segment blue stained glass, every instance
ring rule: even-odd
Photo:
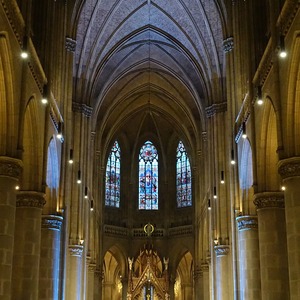
[[[121,153],[120,148],[117,141],[115,141],[108,158],[106,169],[106,173],[105,196],[105,204],[106,206],[115,207],[119,208],[120,204],[120,161]]]
[[[192,206],[192,201],[191,170],[190,163],[184,146],[182,142],[180,141],[177,148],[176,157],[176,188],[177,192],[176,196],[177,200],[177,208]]]
[[[139,210],[158,210],[158,155],[157,150],[153,144],[147,140],[141,148],[139,156]]]

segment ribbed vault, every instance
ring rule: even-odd
[[[197,143],[194,137],[201,136],[201,131],[205,130],[204,117],[205,107],[214,102],[222,101],[224,60],[222,47],[223,35],[222,26],[224,9],[218,1],[180,0],[173,1],[157,0],[101,0],[87,0],[78,2],[74,18],[77,24],[76,35],[76,45],[74,76],[75,80],[75,101],[86,103],[94,108],[93,126],[95,130],[101,128],[100,136],[102,140],[109,140],[119,132],[120,128],[141,128],[146,114],[152,112],[151,117],[159,129],[165,127],[165,133],[161,133],[162,137],[174,131],[184,136],[193,144]],[[137,138],[138,132],[136,131],[133,138]]]

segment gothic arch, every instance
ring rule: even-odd
[[[277,191],[279,188],[279,176],[277,171],[278,155],[276,151],[278,148],[278,137],[276,113],[272,104],[272,98],[267,98],[265,102],[261,117],[261,121],[259,130],[257,127],[257,175],[258,191]]]
[[[299,117],[300,113],[300,93],[299,89],[300,83],[300,34],[298,33],[295,37],[291,49],[289,65],[289,75],[287,89],[287,109],[285,118],[286,122],[285,143],[285,150],[288,157],[293,156],[300,156],[300,121]]]
[[[11,51],[9,42],[5,32],[0,32],[0,104],[0,141],[1,139],[0,148],[0,155],[13,155],[13,138],[15,135],[16,128],[15,127],[15,116],[14,97],[14,93],[13,84],[14,80],[12,72],[13,67],[12,62]]]
[[[57,202],[58,193],[60,176],[60,166],[58,156],[57,138],[54,135],[50,140],[48,145],[47,152],[47,159],[46,182],[46,204],[44,208],[44,214],[48,209],[50,213],[54,211],[58,211]]]
[[[41,139],[40,131],[42,125],[42,130],[44,129],[42,123],[39,119],[39,115],[37,109],[37,105],[35,97],[31,97],[28,102],[25,110],[24,119],[24,126],[22,142],[23,147],[22,160],[23,158],[24,167],[23,171],[21,189],[26,190],[40,191],[42,184],[43,177],[42,174],[42,164],[43,142]]]

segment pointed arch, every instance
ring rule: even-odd
[[[158,153],[156,148],[151,141],[146,141],[140,150],[139,157],[139,210],[158,210]]]
[[[105,193],[105,205],[107,206],[119,208],[120,206],[120,179],[121,173],[120,175],[121,167],[121,150],[118,141],[115,141],[111,149],[110,153],[108,157],[106,168]]]
[[[10,53],[11,53],[10,46],[5,33],[0,31],[0,104],[0,141],[1,139],[0,148],[0,155],[12,155],[10,152],[12,151],[13,147],[12,143],[15,129],[15,120],[14,105],[13,107],[14,101],[13,77],[12,72],[13,67],[11,64],[12,61]]]
[[[37,105],[35,97],[31,97],[28,102],[25,112],[24,119],[23,144],[23,149],[24,149],[22,158],[23,158],[24,167],[22,181],[22,188],[26,190],[33,190],[37,191],[41,188],[42,178],[41,174],[42,172],[41,168],[42,163],[41,159],[42,159],[41,153],[43,152],[42,144],[39,136],[40,130],[38,130],[41,126],[42,123],[38,121]]]
[[[182,141],[179,141],[176,152],[176,192],[177,206],[178,208],[192,206],[192,194],[191,175],[191,171],[190,162],[186,150]]]
[[[60,169],[56,139],[52,137],[49,143],[47,153],[47,160],[46,181],[46,186],[47,184],[46,192],[47,200],[45,209],[47,207],[52,211],[57,209],[56,205],[59,185]]]

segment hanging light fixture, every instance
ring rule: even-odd
[[[29,37],[25,36],[23,37],[23,41],[21,53],[20,55],[22,59],[27,59],[29,55],[28,52],[28,38]]]
[[[217,199],[217,191],[215,186],[214,189],[214,193],[213,198],[216,199]]]
[[[43,104],[47,104],[48,102],[48,97],[47,99],[48,93],[48,88],[46,84],[43,86],[43,91],[41,101]]]
[[[257,103],[258,105],[262,105],[263,103],[262,91],[262,87],[260,86],[258,86],[257,89]]]
[[[231,153],[231,163],[233,166],[236,162],[235,161],[234,151],[232,148]]]
[[[77,177],[77,183],[80,184],[81,184],[81,172],[82,171],[78,170]]]
[[[88,199],[88,187],[85,187],[85,191],[84,198],[87,199]]]
[[[285,58],[287,55],[286,49],[285,48],[285,44],[284,37],[282,34],[280,37],[280,44],[279,55],[281,58]]]
[[[221,178],[220,183],[223,184],[225,183],[224,176],[224,171],[221,171]]]
[[[247,138],[246,129],[246,124],[244,121],[242,124],[242,136],[245,140]]]
[[[69,164],[73,164],[74,160],[73,162],[73,149],[70,149],[69,156],[69,162],[68,160]]]
[[[57,131],[57,136],[56,134],[57,139],[61,140],[63,136],[62,135],[62,123],[60,122],[58,122]]]
[[[94,204],[93,200],[91,200],[90,207],[90,211],[93,211],[94,209]]]
[[[208,201],[208,210],[211,210],[211,202],[209,198]]]

